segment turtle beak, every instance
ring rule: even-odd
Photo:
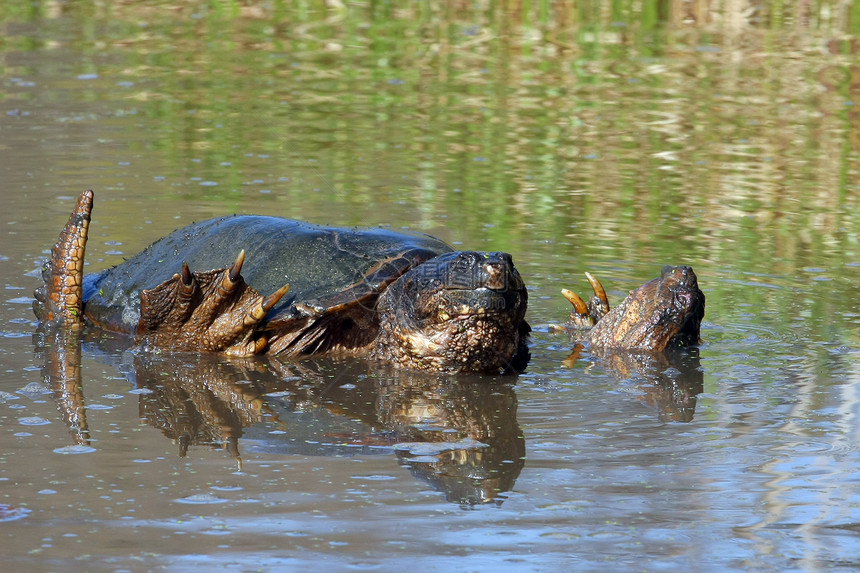
[[[504,290],[506,287],[506,266],[500,262],[488,262],[483,265],[486,276],[483,287],[493,290]]]
[[[488,253],[483,265],[483,269],[484,273],[482,286],[488,289],[496,291],[517,290],[522,290],[524,287],[521,279],[515,269],[511,257],[508,253],[498,252]]]

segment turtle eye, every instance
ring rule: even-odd
[[[477,253],[470,252],[466,252],[459,255],[457,259],[457,263],[458,268],[466,269],[475,266],[479,262],[479,258]]]

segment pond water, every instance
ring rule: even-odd
[[[599,570],[846,570],[860,566],[860,82],[860,7],[846,2],[515,2],[502,9],[491,3],[222,2],[67,3],[8,0],[0,8],[0,275],[0,531],[5,565],[16,570],[343,570]],[[89,331],[71,368],[57,376],[30,309],[39,269],[81,189],[97,193],[88,251],[88,273],[119,263],[164,234],[192,221],[229,213],[260,213],[335,225],[383,226],[430,232],[457,246],[511,252],[530,292],[531,363],[521,376],[460,377],[384,371],[363,360],[299,362],[147,355],[120,338]],[[630,365],[585,354],[567,361],[573,343],[545,327],[568,315],[559,288],[587,291],[584,270],[599,276],[616,302],[667,264],[693,265],[708,300],[699,351]]]

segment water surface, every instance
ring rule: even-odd
[[[858,471],[860,265],[857,10],[852,4],[787,2],[741,10],[663,1],[653,10],[630,3],[529,3],[501,9],[479,2],[467,8],[313,3],[88,5],[12,1],[0,8],[0,175],[4,207],[0,218],[0,525],[5,561],[18,570],[166,570],[403,569],[537,570],[627,568],[650,570],[841,570],[860,566]],[[96,190],[87,270],[115,265],[162,235],[194,220],[236,212],[266,214],[337,225],[375,225],[424,231],[469,248],[510,251],[530,288],[531,364],[519,377],[447,377],[380,371],[362,360],[300,363],[147,356],[117,337],[88,334],[70,384],[44,382],[50,359],[41,349],[30,305],[40,266],[80,190]],[[584,356],[566,362],[573,344],[544,327],[569,312],[559,288],[586,289],[583,270],[601,277],[615,302],[668,264],[692,264],[708,301],[699,351],[633,366]]]

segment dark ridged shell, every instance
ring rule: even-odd
[[[289,282],[290,292],[268,315],[269,322],[289,319],[294,312],[292,304],[303,303],[328,308],[338,305],[348,305],[364,297],[374,297],[410,267],[452,250],[446,243],[427,235],[399,233],[380,229],[354,229],[319,226],[298,221],[262,216],[229,216],[192,224],[161,239],[134,257],[107,271],[84,278],[85,313],[95,323],[125,332],[135,332],[140,312],[140,291],[155,287],[181,271],[182,262],[187,262],[192,271],[203,271],[230,266],[241,249],[247,251],[242,273],[246,282],[262,294],[267,295]]]

